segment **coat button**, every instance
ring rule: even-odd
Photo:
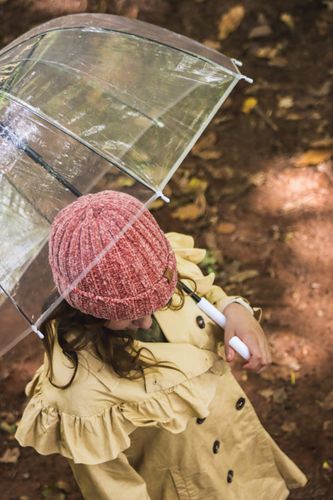
[[[236,406],[236,409],[239,410],[243,408],[245,404],[245,398],[242,397],[238,399],[235,406]]]
[[[205,327],[205,322],[204,318],[200,315],[196,317],[196,321],[198,326],[200,327],[198,328],[204,329]]]
[[[203,424],[206,419],[207,418],[197,418],[196,420],[197,424]]]
[[[216,454],[219,452],[220,447],[220,443],[217,439],[213,444],[213,453]]]
[[[230,483],[232,482],[234,473],[233,470],[229,470],[227,474],[227,482]]]

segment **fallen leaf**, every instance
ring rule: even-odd
[[[333,154],[333,150],[323,150],[317,149],[319,150],[309,150],[304,153],[297,156],[295,160],[295,166],[298,167],[315,166],[328,160]]]
[[[195,153],[192,153],[196,156],[199,157],[204,160],[214,160],[219,159],[221,158],[223,154],[221,150],[216,150],[218,149],[212,150],[210,150],[206,149],[208,150],[203,150],[199,152]]]
[[[333,1],[331,0],[324,0],[324,3],[329,12],[333,12]]]
[[[216,228],[218,233],[223,234],[232,234],[236,229],[236,225],[232,223],[228,222],[222,222]]]
[[[281,13],[280,18],[281,21],[292,30],[295,28],[295,25],[293,17],[288,13],[284,12],[285,13]]]
[[[251,96],[251,97],[246,98],[243,102],[242,107],[241,109],[243,113],[247,114],[251,112],[255,107],[258,103],[258,102],[257,98]]]
[[[161,208],[165,205],[165,202],[161,199],[160,198],[156,200],[149,205],[149,210],[153,210],[151,211],[157,210]]]
[[[203,41],[203,44],[209,48],[216,50],[218,50],[222,47],[221,46],[220,42],[216,40],[207,39]]]
[[[11,424],[8,423],[4,421],[5,422],[1,422],[0,427],[1,430],[11,435],[14,435],[16,431],[17,427],[17,426],[15,423]]]
[[[268,61],[268,65],[274,67],[284,67],[288,65],[288,59],[284,57],[280,56],[272,58]]]
[[[253,28],[250,32],[248,36],[249,39],[253,39],[266,37],[271,35],[272,34],[272,30],[270,26],[268,25],[261,25]]]
[[[266,176],[265,172],[261,171],[260,171],[255,174],[251,175],[249,179],[251,183],[252,184],[257,187],[258,187],[262,186],[265,182],[266,180]]]
[[[266,399],[268,399],[272,397],[274,393],[274,390],[271,388],[267,388],[260,391],[259,392],[260,395]]]
[[[220,40],[224,40],[239,27],[243,19],[245,14],[245,10],[244,6],[240,5],[235,5],[237,6],[232,7],[228,12],[221,17],[218,26],[218,37]]]
[[[311,147],[316,148],[328,148],[333,147],[333,138],[331,137],[325,137],[325,138],[314,140],[314,141],[310,143]]]
[[[280,404],[284,402],[287,398],[287,396],[286,389],[283,387],[279,388],[276,388],[273,393],[273,401],[276,403]]]
[[[264,46],[265,47],[260,47],[256,50],[255,55],[256,57],[266,59],[273,59],[277,56],[279,52],[279,48],[278,47]]]
[[[303,119],[304,117],[304,116],[298,113],[287,113],[289,114],[285,115],[285,119],[289,121],[298,121]]]
[[[229,281],[232,283],[241,283],[249,279],[251,279],[259,275],[259,272],[256,270],[251,269],[253,270],[245,270],[237,273],[229,277]]]
[[[323,422],[323,430],[327,436],[333,437],[333,420],[327,420]]]
[[[191,203],[178,208],[173,212],[171,214],[172,218],[184,221],[187,220],[196,220],[204,214],[206,209],[206,201],[205,197],[203,193],[200,193],[194,203]]]
[[[19,448],[15,447],[13,448],[7,448],[3,454],[0,458],[0,463],[8,463],[16,464],[20,455],[20,451]]]
[[[292,422],[284,422],[281,427],[281,429],[285,432],[294,432],[297,428],[297,427],[296,423],[291,421]]]
[[[70,493],[71,489],[69,483],[65,481],[60,479],[55,484],[56,488],[62,490],[67,493]]]
[[[328,410],[332,410],[333,408],[333,391],[330,391],[329,393],[324,400],[325,401],[320,402],[320,406],[325,409]]]
[[[208,186],[208,181],[195,177],[191,177],[188,181],[184,183],[184,186],[181,186],[181,191],[184,193],[190,193],[197,194],[205,192]]]
[[[212,148],[215,144],[217,140],[217,134],[214,132],[210,132],[208,133],[203,135],[200,139],[193,147],[191,151],[194,155],[195,154],[204,150]]]
[[[137,18],[139,14],[140,10],[140,7],[136,5],[130,5],[132,6],[128,6],[124,13],[122,14],[124,17],[133,18]]]
[[[332,468],[329,462],[328,461],[324,461],[322,464],[322,468],[326,470],[332,470]]]
[[[319,88],[310,88],[309,90],[309,94],[316,97],[325,97],[330,93],[331,85],[332,82],[330,80],[326,80]]]
[[[292,107],[293,107],[294,103],[293,97],[291,96],[283,96],[285,97],[280,97],[278,100],[278,107],[284,109],[288,109]]]

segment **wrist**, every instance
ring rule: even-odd
[[[224,305],[223,311],[223,314],[228,315],[229,312],[233,310],[237,310],[237,308],[242,307],[248,311],[252,316],[254,315],[254,311],[246,299],[236,296],[238,297],[230,297],[228,302]]]

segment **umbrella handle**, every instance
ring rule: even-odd
[[[200,309],[204,312],[214,321],[220,326],[224,328],[226,323],[226,319],[224,315],[212,304],[206,299],[203,296],[197,304]],[[250,352],[248,348],[244,342],[236,336],[234,336],[229,340],[229,345],[239,354],[246,360],[250,360]]]

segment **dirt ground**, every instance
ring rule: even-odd
[[[176,230],[193,234],[198,246],[210,248],[204,269],[216,271],[216,281],[232,294],[236,293],[247,297],[252,304],[263,308],[263,326],[269,338],[273,354],[273,366],[259,375],[248,373],[236,366],[235,373],[252,401],[263,424],[282,449],[293,459],[309,478],[306,488],[291,492],[290,499],[333,499],[333,383],[332,370],[333,336],[332,284],[333,268],[333,135],[332,131],[333,65],[332,37],[333,5],[332,0],[302,0],[271,2],[260,0],[223,1],[201,0],[82,1],[78,0],[0,0],[0,42],[2,46],[32,27],[53,17],[76,12],[106,12],[134,17],[163,26],[215,47],[228,55],[243,61],[245,74],[255,79],[254,85],[240,83],[177,173],[168,190],[172,200],[169,206],[155,209],[154,214],[165,230]],[[67,465],[60,456],[41,457],[31,449],[18,449],[13,434],[25,402],[24,386],[40,363],[43,349],[32,334],[3,358],[0,365],[0,458],[12,457],[12,463],[0,463],[1,491],[2,500],[51,498],[72,500],[81,498]],[[226,19],[222,17],[235,5],[242,6],[237,12],[239,26],[233,25],[225,33]]]

